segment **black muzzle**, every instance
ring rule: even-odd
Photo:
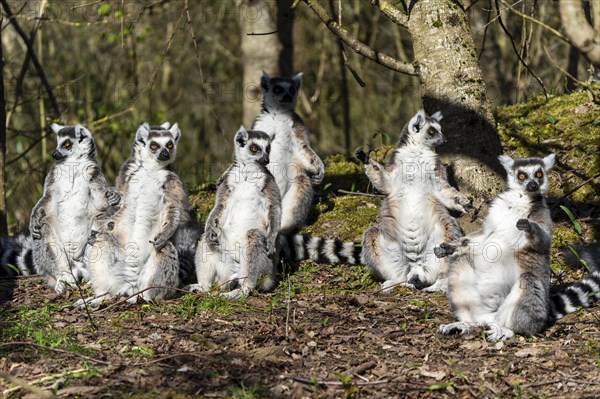
[[[162,149],[158,157],[159,161],[166,161],[170,159],[170,154],[168,150],[164,149]]]
[[[529,192],[535,192],[539,190],[539,185],[538,183],[534,181],[529,181],[525,189]]]

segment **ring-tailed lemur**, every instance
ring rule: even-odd
[[[448,213],[448,208],[467,213],[472,208],[468,199],[449,184],[444,166],[433,148],[445,142],[439,122],[442,118],[440,111],[430,116],[421,109],[404,127],[400,135],[399,143],[384,166],[370,159],[369,155],[360,149],[356,150],[356,156],[364,165],[364,170],[374,187],[386,196],[381,208],[375,225],[367,229],[363,236],[362,262],[370,267],[376,279],[383,281],[382,288],[387,291],[400,284],[412,288],[425,289],[429,291],[445,291],[447,282],[447,264],[436,259],[433,248],[442,242],[456,240],[462,233],[455,219]]]
[[[555,154],[542,158],[513,159],[505,155],[498,157],[508,174],[507,189],[492,202],[481,229],[453,242],[442,244],[435,249],[436,255],[449,258],[448,298],[458,322],[440,325],[441,334],[466,333],[472,328],[486,327],[489,341],[494,341],[509,338],[515,334],[530,335],[538,333],[566,314],[574,311],[580,306],[587,307],[594,301],[600,298],[600,269],[597,262],[589,263],[592,268],[589,276],[564,288],[553,294],[549,293],[551,271],[549,263],[552,227],[550,212],[544,198],[548,185],[548,174],[555,162]]]
[[[197,247],[196,262],[198,283],[188,286],[189,290],[207,292],[216,281],[220,288],[230,290],[221,295],[235,300],[254,290],[260,277],[264,276],[261,289],[266,290],[274,289],[277,279],[277,266],[280,258],[292,261],[311,260],[319,262],[357,264],[361,250],[352,243],[344,243],[337,239],[326,239],[304,235],[280,235],[281,205],[280,193],[274,178],[267,168],[270,160],[272,138],[264,132],[251,130],[247,132],[242,126],[235,136],[234,143],[235,150],[233,163],[218,181],[215,204],[206,222],[205,231]]]
[[[264,132],[251,130],[247,132],[243,125],[235,135],[233,162],[219,180],[215,204],[206,221],[205,230],[196,250],[196,266],[198,283],[187,287],[193,291],[208,291],[215,280],[222,287],[227,281],[229,290],[223,296],[234,299],[250,293],[255,287],[260,277],[264,275],[263,289],[269,290],[274,287],[276,275],[276,259],[277,237],[280,229],[281,217],[281,199],[278,187],[273,176],[266,167],[270,161],[272,138]]]
[[[324,164],[320,158],[310,146],[308,130],[303,121],[294,111],[301,84],[302,72],[291,78],[271,77],[264,71],[261,80],[261,86],[263,94],[263,110],[253,123],[252,129],[267,133],[272,139],[269,169],[273,175],[281,194],[282,204],[281,231],[287,233],[296,231],[304,224],[312,205],[314,194],[314,187],[322,182],[324,175]]]
[[[91,133],[81,125],[71,126],[62,126],[54,124],[50,127],[57,135],[57,146],[52,155],[56,161],[49,172],[45,180],[43,196],[33,208],[30,220],[30,232],[33,239],[32,252],[32,262],[36,271],[45,276],[47,283],[59,293],[76,283],[89,276],[83,257],[91,229],[92,219],[94,215],[118,204],[121,197],[115,189],[108,188],[96,157],[96,147]]]
[[[88,255],[94,293],[97,298],[89,303],[97,307],[103,300],[119,295],[131,295],[143,291],[140,295],[145,300],[163,299],[172,296],[175,291],[168,287],[179,287],[179,255],[174,243],[179,229],[189,223],[187,196],[182,182],[170,166],[176,158],[177,146],[181,133],[177,123],[172,126],[167,122],[160,126],[151,126],[145,123],[140,126],[136,133],[130,157],[121,168],[116,184],[123,196],[121,208],[113,215],[98,215],[96,219],[97,229],[90,237],[91,244]],[[138,297],[130,298],[130,303],[136,302]]]
[[[12,277],[20,275],[29,275],[38,274],[33,264],[33,257],[32,252],[33,244],[33,240],[31,236],[21,234],[14,237],[9,237],[0,239],[0,252],[2,255],[0,259],[0,276],[8,276]]]

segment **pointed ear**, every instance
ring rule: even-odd
[[[546,171],[547,172],[554,166],[556,158],[556,154],[553,153],[543,158],[544,168]]]
[[[417,112],[417,114],[411,119],[410,124],[410,126],[417,132],[419,132],[425,119],[426,114],[424,110],[422,109]]]
[[[261,81],[260,80],[261,87],[265,92],[268,91],[270,86],[271,78],[267,73],[267,72],[263,70],[262,72]]]
[[[138,129],[136,133],[136,141],[139,141],[145,144],[145,141],[148,139],[150,128],[149,124],[145,121]]]
[[[79,124],[75,126],[75,135],[79,142],[81,142],[85,139],[91,137],[91,133],[84,127]]]
[[[501,155],[497,158],[501,164],[509,174],[511,173],[514,165],[514,161],[510,156],[506,155]]]
[[[297,90],[300,88],[302,81],[303,72],[300,72],[293,77],[293,81],[295,86]]]
[[[170,127],[170,122],[167,121],[165,122],[164,123],[159,126],[167,131]]]
[[[438,111],[431,115],[431,117],[439,123],[443,118],[441,111]]]
[[[179,127],[178,128],[178,123],[175,123],[169,130],[172,134],[176,142],[178,142],[181,136],[181,131]]]
[[[51,126],[51,128],[54,132],[58,134],[58,132],[64,128],[65,127],[56,123],[53,123]]]
[[[248,138],[248,133],[244,126],[242,125],[238,131],[235,136],[235,141],[240,147],[244,147],[246,145]]]

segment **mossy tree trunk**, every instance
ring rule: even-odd
[[[248,129],[261,109],[261,102],[260,79],[263,70],[272,76],[291,75],[292,67],[293,44],[292,39],[292,21],[289,12],[292,0],[240,0],[238,3],[241,28],[241,47],[243,59],[243,123]]]
[[[415,64],[422,89],[423,106],[429,113],[441,110],[444,116],[442,123],[448,142],[440,151],[451,165],[456,182],[460,189],[483,195],[495,192],[502,187],[501,172],[497,162],[497,157],[502,151],[486,89],[466,13],[455,1],[447,0],[416,1],[406,25],[412,37]]]
[[[503,173],[496,158],[502,151],[473,40],[467,15],[459,0],[439,0],[392,2],[385,0],[371,0],[371,4],[395,23],[407,29],[412,38],[414,57],[412,61],[398,60],[368,46],[335,22],[318,0],[303,0],[319,17],[326,26],[353,50],[374,62],[401,73],[417,77],[421,82],[423,107],[430,113],[440,110],[444,116],[441,127],[449,142],[439,150],[450,165],[451,172],[458,187],[478,199],[488,199],[503,187]]]
[[[7,215],[5,183],[6,179],[5,167],[6,147],[6,101],[4,93],[4,62],[2,44],[2,32],[0,29],[0,236],[7,236],[8,231],[7,224]],[[2,16],[0,16],[0,22],[4,21],[3,20]]]

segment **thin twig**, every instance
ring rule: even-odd
[[[81,369],[72,370],[57,374],[51,375],[46,376],[39,379],[31,382],[30,384],[41,384],[45,382],[54,380],[75,374],[87,371],[89,370],[86,368],[79,368]],[[3,395],[6,395],[12,392],[16,392],[25,388],[21,386],[13,387],[14,388],[7,389],[2,392]]]
[[[351,195],[362,196],[371,197],[382,198],[386,197],[383,195],[358,192],[349,191],[341,189],[338,189],[337,192],[339,193]]]
[[[497,11],[497,18],[500,25],[502,29],[509,38],[514,51],[518,58],[520,62],[527,70],[538,82],[542,89],[546,98],[549,99],[549,96],[544,85],[540,77],[534,73],[529,66],[522,57],[519,51],[516,46],[514,39],[512,35],[505,25],[502,19],[499,5],[498,0],[495,0],[495,3]]]
[[[303,0],[321,20],[326,25],[328,29],[356,52],[364,57],[373,61],[389,69],[405,74],[413,76],[418,76],[417,70],[413,64],[401,61],[375,50],[359,40],[348,32],[349,31],[339,26],[339,25],[319,3],[317,0]]]
[[[29,342],[19,341],[9,342],[0,344],[0,348],[12,346],[30,346],[51,351],[64,354],[75,356],[96,363],[106,365],[110,365],[109,362],[94,358],[74,352],[61,349],[55,348],[50,347]]]
[[[263,32],[265,33],[257,32],[259,33],[252,32],[245,34],[248,36],[264,36],[268,35],[277,34],[278,32],[278,30],[274,30],[276,31],[268,32]]]
[[[10,23],[18,34],[22,39],[26,46],[32,62],[49,97],[51,105],[55,112],[55,117],[59,117],[61,115],[60,108],[51,86],[40,62],[27,34],[23,31],[12,12],[8,3],[7,0],[0,0],[1,3],[6,13]]]
[[[349,386],[365,386],[382,385],[390,383],[388,380],[372,381],[363,381],[353,382],[347,383],[339,381],[328,381],[312,379],[308,379],[291,375],[283,376],[284,379],[290,380],[301,383],[309,385],[336,386],[344,387]]]
[[[559,203],[563,201],[568,197],[577,191],[581,188],[599,177],[600,177],[600,173],[599,173],[594,176],[588,179],[577,186],[564,195],[558,202]]]
[[[53,393],[32,385],[26,381],[20,378],[11,375],[3,371],[0,371],[0,377],[12,384],[17,385],[21,388],[26,390],[39,397],[44,398],[55,398],[55,395]],[[6,391],[4,391],[2,396],[5,396]]]
[[[516,15],[526,20],[528,20],[542,27],[562,40],[569,44],[572,44],[570,40],[565,36],[555,29],[539,20],[521,12],[516,9],[504,0],[500,0],[503,5],[509,10]]]

